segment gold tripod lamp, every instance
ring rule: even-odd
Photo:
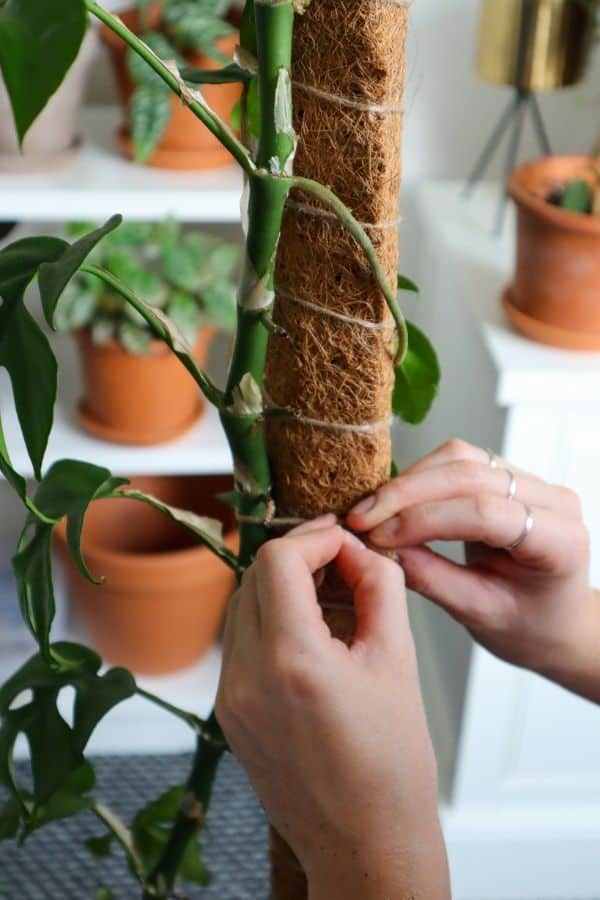
[[[595,18],[599,0],[483,0],[477,60],[477,71],[481,78],[493,84],[509,86],[514,89],[513,96],[492,132],[468,180],[467,191],[471,190],[484,175],[505,134],[510,133],[505,170],[505,176],[514,168],[518,155],[525,118],[530,115],[537,140],[544,155],[550,155],[551,149],[536,95],[539,91],[555,91],[574,84],[582,78],[594,32]],[[498,226],[502,225],[503,203],[499,211]]]

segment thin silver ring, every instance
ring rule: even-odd
[[[487,449],[488,458],[489,462],[488,463],[490,468],[495,469],[499,468],[499,459],[497,455],[491,449]]]
[[[526,515],[525,523],[521,533],[515,542],[507,546],[505,550],[512,551],[517,550],[525,541],[530,535],[534,527],[535,522],[533,510],[525,504],[523,505]]]
[[[508,473],[510,479],[507,494],[507,498],[510,502],[514,500],[517,492],[517,481],[515,473],[512,470],[506,469],[507,475]]]

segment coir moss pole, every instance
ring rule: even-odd
[[[364,255],[352,237],[316,199],[295,189],[288,199],[277,258],[274,321],[284,330],[269,337],[265,388],[271,402],[294,411],[294,415],[271,418],[266,433],[279,514],[305,518],[332,511],[342,515],[357,501],[389,479],[391,461],[390,417],[395,333],[388,308]],[[398,262],[398,199],[401,176],[402,107],[408,10],[402,0],[312,0],[295,21],[292,75],[295,125],[298,141],[294,172],[331,187],[365,227],[377,250],[390,283],[395,281]],[[278,836],[273,834],[272,875],[274,900],[306,900],[306,880],[292,854]],[[354,626],[351,600],[330,573],[320,593],[326,619],[335,635],[350,640]]]

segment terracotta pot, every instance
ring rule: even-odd
[[[77,333],[82,372],[84,394],[79,406],[78,417],[84,428],[93,434],[111,442],[133,445],[152,445],[172,440],[189,429],[200,417],[204,409],[203,396],[191,376],[170,350],[161,341],[153,341],[146,355],[131,355],[116,341],[101,345],[94,345],[88,331],[84,330]],[[205,327],[199,334],[195,350],[195,358],[203,366],[214,329]]]
[[[73,606],[82,618],[94,647],[108,663],[127,667],[139,674],[158,674],[184,668],[196,662],[215,642],[220,629],[226,604],[234,588],[234,575],[228,567],[208,550],[198,545],[187,532],[164,515],[140,502],[125,500],[101,500],[91,506],[86,517],[82,542],[83,555],[93,576],[106,578],[103,585],[93,585],[82,576],[67,551],[65,523],[55,529],[55,547],[65,567]],[[223,520],[228,534],[225,541],[230,548],[236,550],[238,540],[232,512],[215,499],[217,493],[231,489],[232,481],[228,476],[176,477],[134,477],[132,485],[171,504]]]
[[[0,120],[4,123],[0,131],[0,171],[20,172],[50,171],[63,167],[69,163],[80,142],[77,132],[78,116],[90,66],[98,48],[98,39],[94,30],[89,28],[78,56],[61,85],[27,133],[21,151],[19,146],[8,95],[3,81],[0,76]]]
[[[176,96],[171,97],[172,114],[171,118],[155,152],[147,164],[155,167],[184,170],[198,170],[218,168],[233,163],[231,155],[195,116]],[[125,44],[109,29],[103,26],[101,36],[109,50],[116,76],[120,99],[125,111],[125,121],[116,134],[118,143],[126,155],[133,159],[134,150],[127,123],[127,112],[134,87],[127,68]],[[236,84],[206,85],[202,89],[206,101],[221,118],[228,122],[234,107],[241,95],[241,87]],[[221,64],[203,54],[196,53],[186,56],[189,65],[199,68],[210,69],[220,68]],[[238,33],[216,41],[216,45],[226,56],[232,56],[239,39]],[[141,32],[139,9],[130,9],[120,15],[123,20],[134,32]],[[147,28],[158,29],[161,17],[161,5],[157,3],[148,7]]]
[[[566,211],[548,202],[547,198],[571,179],[590,177],[589,158],[581,156],[557,157],[538,159],[519,168],[509,177],[508,190],[517,207],[517,256],[514,282],[503,295],[503,305],[509,319],[520,332],[537,341],[566,349],[600,351],[600,218]]]

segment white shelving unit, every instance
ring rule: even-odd
[[[67,167],[55,172],[26,174],[0,173],[0,221],[21,223],[17,231],[7,237],[6,242],[17,240],[30,231],[26,223],[36,223],[31,233],[55,230],[51,227],[76,219],[101,221],[118,212],[127,220],[154,221],[170,215],[187,224],[239,224],[242,178],[236,165],[204,173],[178,173],[137,165],[122,157],[114,136],[122,114],[116,106],[84,108],[81,118],[82,145]],[[170,474],[225,474],[232,470],[231,456],[215,410],[208,406],[204,418],[185,435],[167,444],[142,448],[111,444],[88,435],[77,423],[76,412],[81,388],[75,343],[70,336],[49,336],[59,362],[59,395],[45,461],[45,469],[59,458],[75,458],[103,465],[117,475]],[[194,737],[186,726],[141,698],[134,698],[112,711],[93,736],[90,751],[105,753],[179,752],[193,749]],[[179,706],[206,716],[213,705],[220,667],[220,649],[216,647],[191,669],[159,678],[138,678],[142,687]],[[7,373],[0,369],[0,413],[15,469],[30,478],[33,473],[20,432]],[[22,512],[7,494],[8,488],[0,477],[0,534],[5,548],[14,546]],[[55,639],[86,639],[78,632],[79,625],[69,621],[65,586],[58,577],[57,590],[58,615]],[[3,654],[0,660],[0,682],[23,662],[23,649],[19,655]],[[64,716],[70,718],[68,691],[61,699]]]
[[[45,460],[45,468],[64,457],[89,461],[108,468],[115,474],[123,475],[198,474],[225,474],[232,471],[231,456],[216,411],[208,404],[204,417],[188,432],[173,442],[150,447],[135,447],[113,444],[96,438],[83,431],[75,418],[81,388],[74,340],[69,336],[52,335],[51,339],[59,364],[59,393],[54,423]],[[0,411],[7,441],[15,469],[28,477],[33,477],[33,471],[23,442],[6,371],[0,370]]]
[[[414,597],[412,618],[425,698],[439,764],[443,801],[443,825],[448,845],[454,900],[597,900],[600,829],[600,718],[597,707],[524,670],[509,666],[472,642],[465,630],[431,604]],[[490,233],[500,185],[485,184],[466,202],[459,182],[423,183],[418,195],[421,232],[418,281],[422,291],[415,317],[439,350],[443,375],[439,399],[422,428],[401,430],[401,448],[410,461],[452,436],[460,436],[480,446],[493,448],[514,464],[552,483],[569,485],[581,496],[592,547],[591,582],[600,588],[600,419],[598,401],[600,389],[600,354],[572,353],[538,345],[513,332],[500,307],[500,294],[513,276],[515,228],[511,210],[501,239]]]
[[[225,168],[199,173],[172,172],[135,164],[124,158],[115,142],[115,132],[120,122],[121,112],[117,106],[95,106],[83,110],[81,118],[81,147],[67,167],[55,172],[17,174],[0,172],[0,221],[63,222],[75,219],[103,220],[118,212],[129,220],[154,221],[171,214],[182,222],[205,223],[236,223],[240,222],[241,172],[235,164]]]

